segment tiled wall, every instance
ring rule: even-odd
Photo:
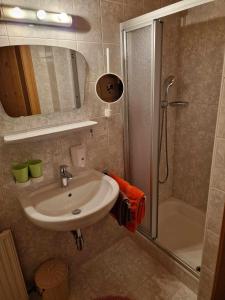
[[[223,215],[224,211],[225,197],[225,180],[224,182],[225,174],[224,170],[225,166],[225,137],[224,133],[225,111],[224,109],[225,105],[225,67],[224,69],[222,81],[222,87],[219,106],[219,114],[217,123],[215,144],[214,145],[214,149],[213,162],[211,174],[210,188],[207,211],[206,227],[204,247],[203,257],[202,264],[202,272],[200,282],[200,294],[199,299],[205,300],[210,299],[215,269],[221,228]]]
[[[225,4],[224,0],[217,0],[214,2],[188,11],[186,18],[186,23],[187,27],[181,30],[187,30],[183,36],[190,34],[190,37],[186,36],[185,43],[187,47],[183,51],[183,58],[184,70],[192,82],[192,79],[196,76],[203,76],[205,83],[204,87],[197,85],[197,90],[186,89],[189,94],[194,110],[186,112],[186,116],[181,125],[181,112],[177,114],[177,125],[189,127],[190,125],[192,130],[198,128],[198,137],[202,135],[196,144],[202,146],[205,142],[208,149],[206,154],[203,148],[196,149],[198,158],[191,157],[194,164],[198,165],[197,171],[202,170],[201,166],[205,161],[207,165],[202,166],[207,170],[203,173],[199,173],[205,181],[209,180],[209,170],[211,161],[211,157],[213,133],[215,129],[215,118],[217,117],[216,135],[214,143],[213,154],[213,160],[210,179],[210,186],[206,218],[206,230],[205,235],[199,287],[198,300],[210,300],[212,291],[222,221],[225,203],[225,67],[222,68],[224,55],[224,44]],[[188,200],[195,206],[206,209],[207,192],[208,186],[203,186],[199,201],[197,198],[197,187],[195,187],[195,194]],[[180,127],[178,131],[181,144],[183,142],[182,129]],[[219,112],[217,116],[218,97],[219,98],[218,92],[220,90]],[[222,88],[220,91],[221,76],[222,69],[223,69],[222,82]],[[189,170],[189,166],[185,167],[185,177]],[[193,117],[196,113],[196,123],[193,124]],[[208,40],[202,41],[203,34]],[[157,5],[157,1],[152,1],[151,4]],[[189,141],[187,141],[187,145],[190,153]],[[186,98],[185,93],[179,93],[183,96]],[[179,68],[182,70],[182,63]],[[195,48],[198,52],[193,52]],[[212,61],[216,63],[212,66]],[[209,131],[204,129],[209,127]],[[192,134],[193,139],[196,134]],[[186,147],[181,150],[185,151]],[[189,40],[190,44],[186,44]],[[200,45],[201,49],[197,49]],[[200,50],[204,48],[203,52]]]
[[[33,128],[65,122],[70,122],[90,118],[98,121],[98,126],[94,128],[93,137],[89,131],[65,136],[32,142],[26,142],[14,145],[4,145],[0,142],[0,160],[1,164],[0,173],[0,230],[11,227],[13,231],[23,271],[26,279],[31,279],[35,268],[43,261],[52,256],[63,256],[76,269],[76,264],[80,263],[95,254],[101,249],[110,245],[123,234],[109,217],[84,231],[85,247],[84,252],[78,253],[75,248],[74,241],[70,233],[63,233],[46,231],[33,225],[24,217],[17,199],[17,195],[10,171],[12,161],[22,161],[32,158],[41,158],[44,162],[44,171],[46,178],[58,177],[58,169],[60,164],[71,164],[69,148],[75,144],[85,143],[88,151],[88,166],[102,170],[104,168],[112,169],[119,174],[123,174],[122,122],[121,104],[113,104],[113,114],[111,119],[107,120],[103,117],[104,104],[97,100],[94,92],[95,82],[100,74],[106,71],[105,56],[105,49],[109,46],[111,55],[111,71],[120,74],[119,23],[125,20],[148,11],[154,9],[154,1],[126,0],[53,0],[49,1],[43,0],[0,0],[0,3],[57,11],[63,11],[80,16],[83,20],[76,23],[75,29],[61,29],[42,26],[31,26],[19,24],[0,24],[0,46],[15,44],[43,44],[68,47],[77,50],[83,54],[88,64],[88,74],[84,105],[80,112],[57,113],[49,115],[12,119],[8,118],[3,112],[0,114],[1,134],[7,131]]]
[[[83,17],[87,25],[75,24],[80,29],[74,30],[12,24],[0,24],[0,45],[17,44],[42,44],[70,47],[79,51],[83,54],[88,64],[88,74],[84,107],[78,112],[59,113],[52,115],[39,116],[16,119],[11,119],[0,113],[1,133],[10,130],[16,130],[39,127],[47,125],[86,119],[90,118],[98,121],[99,125],[95,128],[92,136],[89,131],[50,139],[13,145],[6,145],[0,144],[0,160],[1,164],[0,177],[0,230],[7,228],[12,228],[25,277],[28,280],[32,278],[34,269],[43,261],[50,257],[57,256],[64,257],[70,264],[80,263],[96,253],[102,248],[110,245],[123,234],[110,218],[106,219],[84,231],[85,247],[83,253],[77,253],[73,237],[68,233],[62,233],[46,231],[31,224],[24,216],[18,202],[14,183],[10,173],[10,166],[13,161],[22,161],[32,158],[38,158],[43,159],[45,178],[58,177],[58,169],[60,164],[71,164],[69,149],[74,144],[85,143],[88,151],[88,166],[102,170],[105,168],[112,169],[119,174],[123,173],[122,125],[121,104],[113,104],[113,117],[107,121],[103,116],[104,105],[96,98],[94,88],[97,77],[106,70],[105,61],[105,48],[109,46],[111,54],[111,70],[120,74],[119,37],[119,23],[124,20],[124,14],[128,11],[131,16],[135,7],[123,3],[123,1],[75,0],[59,0],[46,1],[42,0],[28,1],[10,0],[1,2],[5,4],[18,5],[56,11],[63,11]]]
[[[225,202],[225,116],[225,67],[223,69],[225,36],[224,32],[225,16],[225,2],[222,0],[217,0],[214,2],[188,11],[185,22],[186,26],[181,28],[180,37],[181,55],[179,59],[180,71],[179,77],[183,80],[181,85],[178,84],[180,90],[178,91],[180,99],[192,102],[189,107],[177,112],[176,119],[176,136],[174,162],[174,189],[173,191],[175,196],[188,202],[195,206],[205,210],[207,205],[206,222],[206,227],[200,278],[200,282],[198,300],[210,300],[212,291],[223,214]],[[205,78],[203,85],[196,84],[199,77]],[[209,195],[207,198],[208,190],[208,185],[204,184],[209,181],[210,177],[210,184]],[[190,182],[189,171],[196,182]],[[184,135],[188,132],[188,140],[184,141]],[[212,157],[212,149],[213,151],[213,161],[210,174],[210,168]],[[216,118],[217,120],[216,133],[215,130]],[[222,90],[221,87],[221,76],[222,78]],[[187,183],[183,181],[188,178]],[[214,147],[213,142],[215,136]]]
[[[168,107],[168,132],[169,166],[169,177],[166,183],[159,185],[160,202],[167,199],[172,196],[206,212],[209,185],[211,164],[219,97],[224,47],[225,43],[225,23],[221,14],[218,18],[218,10],[220,9],[221,1],[217,1],[217,6],[213,8],[209,16],[208,12],[210,5],[199,7],[174,16],[162,19],[164,22],[162,76],[162,84],[167,75],[174,75],[176,80],[170,91],[169,101],[181,100],[190,102],[188,106],[184,108]],[[160,175],[165,174],[165,147],[163,147],[162,154],[162,161],[160,169]]]
[[[223,67],[222,84],[220,95],[219,106],[216,129],[216,135],[214,144],[212,170],[211,168],[210,186],[207,211],[206,224],[206,229],[204,243],[202,265],[200,279],[199,295],[198,300],[210,300],[212,291],[217,256],[219,243],[220,234],[224,210],[225,198],[225,146],[225,132],[224,134],[225,122],[225,67]],[[210,20],[215,18],[224,24],[225,22],[225,4],[223,0],[218,0],[204,8],[204,20],[206,19]],[[219,30],[221,41],[224,37],[224,32],[221,34]],[[215,45],[216,49],[220,49],[216,43]],[[215,56],[216,51],[212,52]]]
[[[186,28],[182,28],[183,33],[181,39],[185,37],[185,41],[180,40],[181,44],[186,44],[186,49],[183,48],[182,55],[183,61],[180,62],[180,73],[184,64],[184,70],[191,83],[196,76],[200,76],[204,78],[204,86],[194,85],[198,88],[194,90],[190,89],[184,90],[187,85],[181,86],[180,93],[183,101],[191,99],[191,104],[195,109],[190,109],[191,107],[186,111],[185,118],[181,119],[181,112],[177,114],[177,125],[180,125],[178,132],[181,144],[183,143],[182,126],[190,129],[194,144],[192,148],[187,140],[187,147],[182,147],[182,151],[189,149],[185,154],[189,156],[193,149],[198,159],[191,156],[192,162],[198,167],[192,175],[195,177],[197,172],[201,176],[197,178],[201,192],[200,199],[197,198],[198,194],[197,186],[194,186],[194,191],[187,201],[200,208],[206,209],[208,198],[208,203],[206,217],[206,228],[200,278],[200,283],[198,297],[199,300],[210,300],[212,291],[222,220],[225,202],[225,115],[225,66],[222,78],[222,88],[220,93],[219,112],[217,116],[217,111],[221,79],[222,68],[224,57],[224,46],[225,2],[222,0],[216,0],[215,2],[190,10],[186,16]],[[215,129],[216,117],[217,119],[216,136],[213,151],[213,161],[211,171],[209,196],[207,198],[208,188],[205,184],[209,179],[210,166],[212,158],[213,137]],[[195,141],[195,134],[192,129],[198,129],[197,140]],[[184,170],[186,175],[190,169],[188,164]],[[155,10],[158,1],[152,1],[151,5],[155,4]],[[208,151],[204,152],[205,148],[201,146],[206,144]],[[184,91],[189,93],[187,99]],[[190,193],[190,187],[185,193]],[[193,116],[197,115],[194,119],[196,122],[193,121]],[[174,192],[179,191],[174,187]],[[204,35],[206,40],[201,39]],[[193,52],[195,48],[198,52]],[[175,168],[178,167],[175,162]],[[202,185],[202,179],[205,185]],[[202,175],[203,168],[205,170]]]
[[[5,0],[0,2],[7,4],[27,6],[77,14],[86,20],[85,29],[77,23],[77,31],[72,30],[12,24],[0,24],[0,45],[27,43],[45,43],[49,45],[57,45],[70,47],[79,51],[85,56],[89,67],[88,80],[86,91],[84,108],[77,114],[70,112],[66,114],[58,114],[18,120],[10,120],[1,113],[1,131],[16,129],[23,129],[69,121],[86,119],[87,117],[97,120],[99,124],[94,131],[93,137],[89,132],[76,134],[48,140],[12,145],[0,145],[0,160],[1,164],[0,175],[0,229],[11,227],[13,231],[22,266],[26,279],[30,279],[35,268],[44,260],[53,256],[62,256],[76,269],[76,264],[80,263],[98,252],[103,247],[107,247],[124,234],[111,219],[106,219],[84,231],[85,242],[85,250],[81,253],[76,252],[73,237],[68,233],[49,232],[32,225],[23,215],[19,204],[10,173],[10,165],[12,161],[20,161],[30,158],[40,158],[44,161],[45,173],[46,177],[56,177],[58,173],[58,166],[62,163],[70,163],[69,150],[70,146],[83,142],[87,144],[89,166],[101,169],[107,167],[122,175],[123,169],[122,140],[122,126],[121,103],[113,106],[113,117],[109,120],[104,119],[103,114],[104,105],[97,101],[94,91],[94,84],[97,77],[106,70],[105,61],[105,48],[109,47],[111,51],[111,67],[113,72],[120,73],[119,40],[119,23],[129,18],[157,8],[159,5],[165,4],[165,0],[115,0],[111,1],[103,0],[53,0],[49,1],[41,0]],[[220,115],[217,130],[216,144],[207,217],[207,230],[205,246],[205,253],[209,252],[216,253],[218,242],[223,207],[225,200],[224,178],[225,144],[224,124],[225,106],[221,100],[220,109]],[[215,261],[215,255],[203,256],[200,290],[201,299],[207,300],[211,287],[209,283],[213,276]],[[225,12],[223,0],[215,2],[207,12],[207,18],[213,16],[223,17],[217,13]]]
[[[188,106],[184,108],[177,108],[176,121],[176,129],[174,163],[174,170],[173,193],[174,197],[186,202],[205,211],[207,206],[208,193],[213,146],[214,140],[222,71],[223,56],[225,43],[225,23],[223,18],[216,18],[207,20],[203,20],[202,14],[206,11],[198,8],[199,14],[194,13],[198,10],[194,9],[188,11],[184,19],[184,24],[180,30],[180,42],[177,46],[179,47],[178,93],[177,99],[190,102]]]
[[[175,76],[176,83],[170,88],[167,100],[170,102],[177,98],[178,76],[178,62],[177,57],[179,53],[179,47],[177,47],[179,42],[180,24],[180,16],[181,15],[177,14],[172,16],[166,17],[162,19],[163,23],[163,34],[162,55],[162,59],[161,94],[161,98],[163,101],[165,96],[164,85],[164,81],[171,75]],[[159,199],[160,203],[168,199],[172,196],[174,176],[174,153],[175,135],[176,109],[169,107],[167,109],[167,124],[168,146],[168,157],[169,173],[168,180],[164,183],[159,185]],[[166,172],[165,130],[165,126],[164,125],[163,133],[162,146],[160,158],[160,162],[159,177],[161,181],[165,178]],[[161,108],[161,121],[162,119],[162,114],[163,110]]]

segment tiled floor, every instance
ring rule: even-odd
[[[128,237],[125,237],[113,245],[112,247],[101,253],[96,257],[87,261],[80,268],[76,269],[76,266],[72,266],[71,281],[71,295],[70,300],[92,300],[97,297],[110,296],[126,296],[133,300],[196,300],[197,296],[192,291],[179,281],[157,262]],[[32,298],[34,300],[38,298]]]
[[[193,300],[198,298],[192,291],[179,281],[157,262],[128,237],[121,240],[95,258],[88,261],[84,264],[72,274],[71,290],[72,294],[70,300],[88,300],[95,299],[96,297],[113,295],[122,296],[126,296],[133,300],[154,300],[158,299],[169,300]]]

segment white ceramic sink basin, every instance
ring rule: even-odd
[[[94,170],[89,170],[81,173],[69,181],[68,187],[64,188],[60,186],[60,182],[51,183],[32,191],[28,191],[23,195],[20,196],[20,202],[24,210],[27,217],[35,224],[43,228],[59,231],[70,231],[88,226],[96,222],[105,216],[112,208],[118,196],[119,190],[118,184],[110,177]]]

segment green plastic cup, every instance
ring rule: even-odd
[[[24,164],[17,164],[12,166],[12,172],[14,177],[16,181],[16,182],[20,183],[24,183],[28,181],[29,179],[28,172],[28,168],[27,164],[23,163]]]
[[[37,178],[42,176],[43,175],[43,171],[42,160],[29,160],[28,162],[30,174],[32,178]]]

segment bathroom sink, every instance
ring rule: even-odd
[[[88,170],[78,174],[69,181],[68,187],[62,187],[58,181],[41,186],[34,190],[28,190],[19,197],[20,202],[27,217],[36,225],[46,229],[61,231],[71,231],[91,225],[107,215],[113,206],[118,196],[119,190],[118,183],[110,177],[95,170]]]

